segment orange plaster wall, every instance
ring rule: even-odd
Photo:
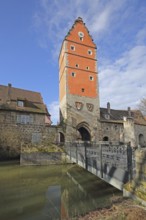
[[[74,42],[68,42],[67,46],[68,52],[68,53],[77,54],[80,56],[82,56],[86,57],[90,59],[95,59],[96,55],[95,48],[91,48],[93,47],[83,45],[82,42],[78,42],[81,44],[78,44]],[[92,50],[92,55],[90,55],[88,54],[88,50]],[[75,51],[71,50],[71,46],[75,46]]]
[[[60,102],[64,96],[66,92],[66,85],[68,88],[69,95],[70,94],[95,98],[97,97],[97,82],[96,61],[96,46],[93,42],[85,26],[81,22],[77,22],[76,24],[75,22],[75,26],[72,30],[71,28],[70,34],[65,38],[66,43],[67,42],[66,46],[67,45],[66,51],[62,48],[59,61],[60,67]],[[78,33],[79,31],[84,32],[84,37],[82,42],[80,39]],[[67,64],[66,73],[65,70],[65,64],[66,66],[64,55],[66,52],[67,54]],[[71,50],[71,45],[75,46],[75,51]],[[92,55],[88,55],[88,50],[92,50]],[[71,74],[73,72],[77,73],[75,77],[74,78]],[[91,76],[95,77],[93,81],[88,78]],[[76,68],[76,64],[80,64],[78,68]],[[89,70],[86,69],[87,65],[89,68]],[[84,92],[82,92],[82,88],[84,88]]]
[[[73,55],[75,54],[70,54],[68,57],[68,66],[76,69],[83,69],[81,70],[96,72],[96,69],[95,64],[96,66],[96,61],[94,60],[90,60],[90,59],[78,56]],[[76,67],[76,64],[80,65],[78,66],[80,67]],[[86,69],[86,67],[89,67],[89,70]],[[74,71],[76,71],[75,69]]]
[[[70,71],[68,71],[68,91],[70,94],[82,96],[90,97],[94,98],[97,97],[97,89],[96,91],[97,85],[97,74],[90,73],[84,72],[80,70],[79,69],[76,73],[75,77],[72,76]],[[94,78],[94,80],[92,81],[88,78],[91,76],[95,77]],[[82,88],[84,88],[84,92],[82,92]]]

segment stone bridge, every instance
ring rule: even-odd
[[[65,144],[65,148],[67,155],[68,159],[82,167],[98,177],[102,179],[120,190],[123,190],[123,185],[127,182],[132,179],[132,178],[135,174],[135,164],[134,151],[130,146],[126,145],[112,144],[103,142],[101,143],[82,142],[78,142],[70,143],[69,142]]]

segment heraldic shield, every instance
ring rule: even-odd
[[[94,105],[90,103],[88,103],[86,104],[88,111],[91,111],[92,112],[94,108]]]
[[[81,102],[75,102],[75,107],[76,105],[77,110],[81,110],[83,107],[83,103]]]

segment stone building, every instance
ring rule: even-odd
[[[10,84],[7,86],[0,85],[0,151],[3,151],[4,148],[11,151],[11,150],[19,154],[21,146],[29,143],[36,144],[45,142],[50,141],[54,142],[56,139],[56,133],[57,135],[56,127],[52,126],[50,127],[51,124],[50,115],[45,104],[44,103],[40,93],[21,89],[15,88]]]
[[[123,142],[129,143],[133,146],[139,145],[146,146],[146,121],[141,112],[139,111],[131,111],[129,107],[127,110],[115,110],[110,108],[110,103],[107,104],[107,108],[100,108],[99,103],[100,99],[99,94],[97,60],[96,54],[97,50],[96,46],[87,28],[83,22],[82,18],[79,17],[75,22],[64,39],[62,45],[59,57],[59,79],[60,101],[60,123],[64,128],[65,141],[77,141],[75,140],[93,141],[97,142],[100,141]]]

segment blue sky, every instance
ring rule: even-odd
[[[92,36],[97,46],[97,54],[99,77],[100,106],[104,108],[109,100],[111,104],[111,108],[120,109],[125,109],[129,106],[136,109],[140,99],[146,96],[146,0],[52,0],[0,0],[0,84],[5,85],[11,82],[14,87],[41,92],[44,101],[47,105],[52,117],[54,124],[58,121],[58,109],[59,105],[58,100],[59,95],[58,80],[58,57],[62,42],[65,36],[77,17],[82,17]]]

